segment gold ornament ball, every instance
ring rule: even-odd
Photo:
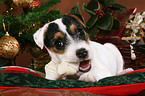
[[[7,33],[6,34],[6,35],[0,39],[0,56],[4,57],[2,58],[7,58],[11,59],[15,57],[19,51],[19,44],[17,40],[13,37],[11,36]]]
[[[15,4],[16,5],[20,7],[24,7],[23,8],[28,6],[34,1],[32,0],[13,0],[13,1]]]

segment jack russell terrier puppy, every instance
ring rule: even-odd
[[[101,79],[106,77],[113,76],[127,72],[132,70],[131,68],[123,70],[123,59],[121,54],[117,48],[112,44],[111,43],[101,44],[90,40],[87,34],[84,29],[85,25],[82,17],[78,14],[65,14],[62,18],[58,19],[55,20],[46,24],[36,32],[33,36],[36,43],[41,49],[46,48],[48,52],[51,57],[51,61],[45,66],[46,78],[46,79],[55,80],[59,79],[60,77],[77,74],[79,76],[78,80],[96,82]]]

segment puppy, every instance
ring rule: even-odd
[[[51,61],[45,66],[46,77],[47,79],[56,80],[63,76],[78,74],[79,76],[79,80],[95,82],[103,78],[116,75],[123,72],[123,59],[121,54],[119,51],[113,44],[107,43],[103,45],[99,43],[90,40],[87,34],[84,29],[85,25],[82,17],[78,14],[65,14],[62,18],[58,19],[55,20],[46,24],[36,32],[33,36],[36,43],[41,49],[46,48],[51,57]],[[129,70],[125,70],[125,72],[132,71],[132,69],[127,69]]]

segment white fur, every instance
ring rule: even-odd
[[[45,24],[42,29],[41,27],[33,36],[34,36],[34,41],[36,41],[36,43],[42,50],[44,46],[44,41],[43,43],[44,39],[44,34],[46,31],[49,23],[47,24]]]
[[[113,44],[107,43],[103,45],[99,43],[91,41],[89,41],[89,44],[82,40],[73,40],[66,30],[66,26],[62,23],[62,19],[58,19],[54,21],[52,21],[58,24],[60,30],[66,34],[67,34],[67,39],[69,39],[69,44],[66,48],[64,54],[59,54],[52,52],[46,47],[45,47],[49,53],[52,59],[51,60],[45,67],[46,77],[48,79],[55,80],[59,78],[60,76],[65,75],[71,75],[76,74],[79,70],[79,62],[82,61],[78,59],[76,55],[76,50],[81,48],[85,48],[88,52],[88,58],[86,58],[87,60],[90,59],[91,61],[91,65],[92,67],[89,72],[84,73],[80,76],[79,80],[96,82],[97,81],[103,78],[116,75],[122,72],[123,70],[123,59],[120,52],[119,51]],[[48,24],[50,23],[46,24],[34,34],[34,40],[38,46],[42,49],[44,45],[44,33],[46,32],[46,28],[50,25]],[[126,71],[130,71],[132,70],[128,70]]]

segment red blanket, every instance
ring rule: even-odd
[[[52,88],[46,87],[46,88],[41,86],[41,83],[39,87],[24,87],[24,86],[22,87],[19,83],[19,87],[18,85],[14,86],[10,85],[10,86],[8,85],[4,86],[4,83],[7,81],[2,81],[3,78],[2,75],[4,76],[4,74],[11,73],[9,74],[16,73],[14,74],[19,73],[24,74],[25,72],[28,76],[29,73],[29,75],[43,79],[44,83],[47,81],[43,76],[43,75],[33,70],[27,68],[17,67],[10,67],[8,68],[2,69],[1,67],[0,72],[0,77],[1,81],[0,82],[4,82],[2,83],[0,83],[0,90],[3,91],[1,90],[16,89],[33,89],[50,90],[67,90],[78,91],[89,92],[94,94],[105,95],[121,95],[119,96],[128,95],[135,95],[137,94],[144,89],[145,89],[145,83],[144,81],[142,82],[139,81],[139,82],[131,84],[121,84],[117,85],[117,84],[115,85],[101,86],[96,85],[96,86],[93,85],[94,87],[91,86],[90,88],[89,86],[82,88]],[[131,83],[133,79],[140,79],[145,77],[145,69],[138,69],[140,70],[136,70],[132,72],[126,74],[123,76],[127,75],[128,76],[132,75],[133,76],[137,76],[137,78],[132,78],[131,81]],[[104,79],[104,80],[116,78],[120,78],[120,76],[113,76],[115,77],[111,77]],[[79,82],[82,84],[87,84],[89,83],[85,82]],[[89,85],[94,84],[90,82]],[[67,82],[65,81],[67,83],[69,84],[67,80]],[[24,78],[22,79],[27,79],[25,78]],[[128,78],[127,81],[129,80]],[[103,81],[102,79],[102,81],[101,84]],[[95,83],[95,85],[96,84],[98,83]],[[7,80],[6,78],[5,80]],[[141,77],[142,76],[144,77]],[[62,84],[62,81],[61,82]]]

